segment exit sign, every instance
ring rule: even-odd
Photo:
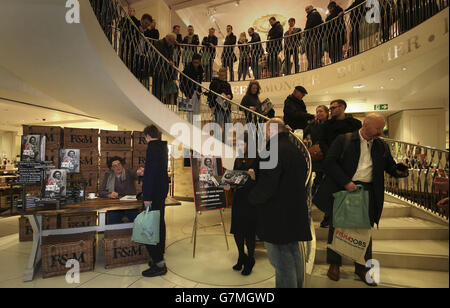
[[[378,105],[374,105],[374,109],[375,111],[378,110],[382,111],[383,110],[388,110],[388,104],[380,104]]]

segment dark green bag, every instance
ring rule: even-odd
[[[334,228],[368,229],[371,229],[371,226],[369,216],[369,192],[365,190],[361,185],[357,185],[358,189],[354,192],[342,191],[333,194],[334,198],[333,209],[333,219],[332,223]]]

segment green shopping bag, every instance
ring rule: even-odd
[[[365,190],[361,185],[357,185],[358,189],[354,192],[342,191],[333,194],[334,198],[333,209],[333,219],[332,223],[334,228],[366,229],[371,229],[371,226],[369,216],[369,192]]]
[[[132,241],[138,243],[150,245],[155,245],[159,243],[160,239],[159,229],[160,229],[160,210],[150,211],[149,210],[148,206],[147,209],[137,216],[134,222],[134,225],[132,237]]]

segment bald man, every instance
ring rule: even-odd
[[[265,168],[261,163],[259,173],[256,178],[256,184],[249,194],[248,201],[257,207],[258,217],[257,233],[259,238],[264,241],[268,254],[269,259],[276,272],[276,288],[301,288],[303,284],[303,276],[304,270],[302,257],[299,251],[298,241],[312,241],[308,213],[305,184],[307,172],[307,167],[304,157],[296,145],[290,141],[288,129],[282,120],[274,118],[265,123],[268,142],[268,148],[270,148],[270,157],[263,160],[270,160],[276,156],[275,166]]]
[[[396,164],[386,143],[379,139],[386,124],[385,118],[380,114],[368,114],[365,119],[362,128],[355,132],[338,136],[329,149],[323,163],[326,176],[325,180],[314,197],[313,203],[330,216],[331,221],[329,229],[328,244],[332,243],[334,230],[332,221],[333,205],[333,193],[344,190],[351,192],[356,190],[358,185],[362,185],[369,193],[369,217],[372,227],[376,224],[378,225],[382,214],[384,199],[384,171],[396,178],[408,176],[408,171],[404,169],[405,163]],[[340,277],[340,272],[339,268],[342,264],[341,256],[327,248],[327,261],[330,265],[328,276],[331,280],[338,281]],[[362,265],[355,263],[355,272],[368,286],[376,286],[376,283],[367,280],[366,274],[369,269]],[[365,257],[366,261],[372,258],[372,241],[370,241]]]

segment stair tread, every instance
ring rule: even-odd
[[[431,229],[448,230],[448,225],[440,224],[415,217],[389,217],[387,218],[383,218],[380,220],[379,229]],[[314,222],[315,228],[320,228],[320,222]]]
[[[373,240],[373,251],[380,253],[392,253],[405,254],[424,255],[444,257],[449,257],[449,241],[443,240]],[[318,250],[325,250],[327,246],[327,241],[317,241],[316,246]]]
[[[427,288],[449,288],[449,272],[443,271],[435,271],[419,270],[398,268],[380,267],[380,286],[391,287],[404,287]],[[337,282],[332,281],[327,278],[328,265],[315,265],[313,271],[312,276],[325,279],[319,282],[315,280],[313,287],[317,287],[317,284],[323,284],[327,287],[347,287],[349,283],[355,286],[365,287],[364,283],[356,280],[358,279],[354,273],[354,266],[341,266],[341,280]]]

